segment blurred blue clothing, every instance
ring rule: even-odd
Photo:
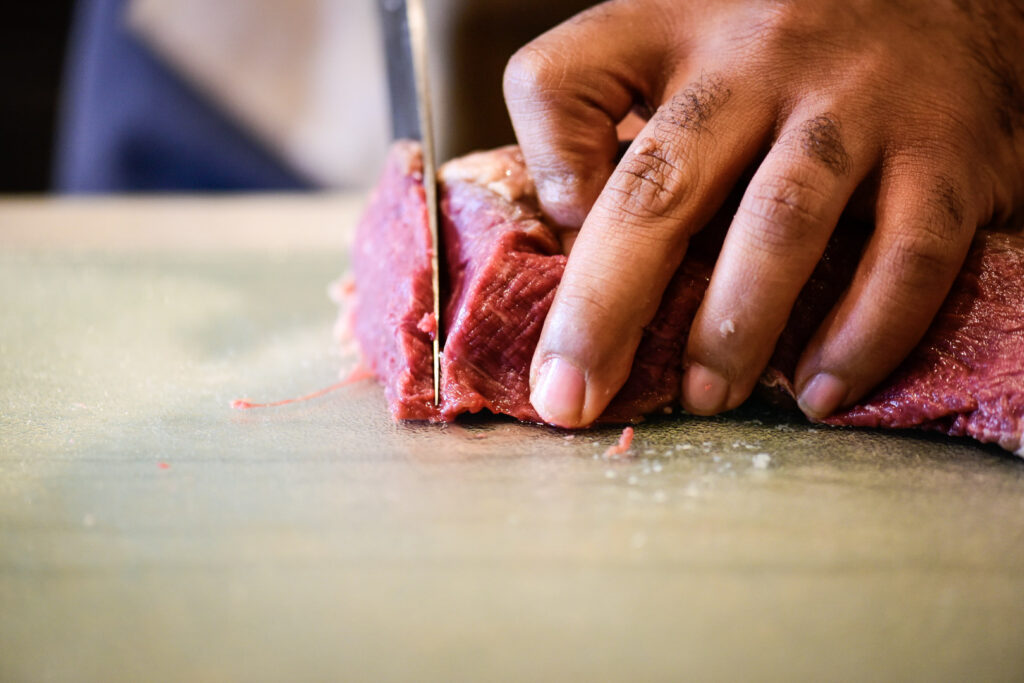
[[[78,0],[68,53],[57,151],[55,189],[62,192],[89,193],[156,191],[298,190],[311,188],[315,185],[292,170],[173,73],[123,24],[127,0]]]

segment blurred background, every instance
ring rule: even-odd
[[[390,128],[376,0],[48,0],[42,3],[12,3],[6,20],[0,24],[0,76],[7,98],[0,110],[0,193],[48,192],[81,193],[295,190],[329,188],[360,189],[372,185],[386,149]],[[426,0],[431,34],[431,63],[441,159],[515,140],[501,98],[501,74],[509,56],[530,39],[594,3],[587,0]]]

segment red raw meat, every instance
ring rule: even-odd
[[[398,142],[393,147],[383,174],[358,227],[352,253],[352,262],[356,286],[353,331],[363,351],[365,363],[383,382],[392,413],[396,419],[419,420],[438,419],[434,399],[431,357],[431,336],[421,323],[433,310],[430,261],[431,249],[422,173],[422,157],[418,143]]]
[[[541,219],[530,179],[517,148],[509,147],[456,159],[441,167],[441,209],[448,267],[440,407],[433,404],[430,352],[432,325],[423,323],[431,308],[429,245],[419,149],[415,142],[395,144],[383,176],[358,227],[352,256],[356,283],[355,333],[369,366],[383,383],[395,419],[451,421],[461,414],[485,409],[529,421],[540,421],[529,402],[529,364],[565,263],[556,237]],[[933,429],[995,443],[1024,456],[1024,237],[980,231],[952,293],[923,341],[893,375],[861,404],[824,420],[833,425]],[[717,225],[704,230],[694,242],[641,341],[629,379],[600,419],[606,422],[630,422],[678,402],[686,335],[706,288],[728,211]],[[799,299],[762,384],[793,394],[789,381],[800,350],[850,278],[866,230],[848,224],[841,229]]]

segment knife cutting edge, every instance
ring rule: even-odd
[[[380,0],[379,5],[384,33],[388,79],[392,117],[392,130],[394,139],[417,139],[421,142],[423,162],[423,175],[431,248],[431,281],[435,327],[432,343],[434,405],[440,404],[440,341],[442,330],[442,321],[440,311],[440,242],[434,130],[428,72],[428,59],[427,22],[422,0]]]

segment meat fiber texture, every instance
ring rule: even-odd
[[[485,410],[527,421],[541,422],[529,401],[529,364],[566,261],[557,239],[538,211],[533,183],[515,146],[474,154],[446,163],[439,171],[443,236],[448,268],[442,296],[445,342],[441,365],[440,405],[433,404],[430,245],[419,146],[401,141],[393,147],[384,172],[356,232],[352,261],[356,285],[354,331],[368,366],[383,384],[392,415],[399,420],[453,421],[460,414]],[[833,425],[893,428],[924,428],[995,443],[1024,456],[1024,237],[981,230],[949,297],[921,343],[887,380],[861,403],[823,420]],[[688,330],[706,289],[729,212],[723,211],[718,220],[695,239],[640,342],[629,378],[600,419],[604,422],[633,422],[679,402],[681,363]],[[867,230],[857,224],[843,224],[799,299],[761,383],[767,391],[792,398],[791,378],[799,353],[849,281]]]
[[[392,413],[397,419],[416,420],[438,419],[439,414],[434,405],[431,353],[432,336],[421,323],[433,313],[430,261],[432,254],[423,181],[423,166],[419,145],[411,142],[398,142],[393,147],[379,183],[357,228],[351,256],[356,285],[353,320],[353,332],[360,346],[364,361],[383,384]]]

